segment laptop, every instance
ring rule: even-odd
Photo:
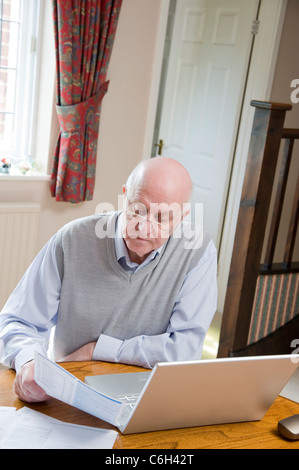
[[[123,401],[123,411],[117,423],[119,430],[125,434],[226,423],[261,420],[299,365],[299,356],[292,355],[261,356],[240,358],[224,358],[212,360],[207,360],[157,363],[152,371],[90,376],[85,377],[85,382],[93,388],[100,392]]]

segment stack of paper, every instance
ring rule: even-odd
[[[23,406],[18,412],[15,408],[7,407],[0,407],[0,449],[108,449],[112,448],[117,436],[117,432],[93,427],[65,423]]]

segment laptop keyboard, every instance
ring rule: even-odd
[[[136,403],[139,396],[138,394],[128,394],[126,395],[118,395],[117,398],[122,401],[127,408],[133,409]]]
[[[139,396],[139,394],[125,394],[127,395],[121,394],[123,395],[119,395],[115,398],[121,400],[124,405],[119,420],[118,424],[121,425],[125,423],[129,417],[131,413],[134,408],[136,403]]]

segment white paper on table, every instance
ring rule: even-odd
[[[116,431],[86,426],[65,423],[28,408],[24,407],[16,413],[16,418],[5,434],[0,442],[0,448],[5,449],[108,449],[112,448],[117,436]]]
[[[1,406],[0,409],[0,443],[5,433],[16,417],[16,409],[15,407],[11,407]]]
[[[57,364],[39,353],[35,351],[34,381],[49,395],[110,423],[115,425],[122,410],[123,406],[122,402],[106,395],[100,393],[81,381]]]

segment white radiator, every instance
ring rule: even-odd
[[[3,307],[7,299],[34,258],[37,253],[37,242],[39,223],[40,209],[40,205],[35,203],[0,203],[0,310]]]

